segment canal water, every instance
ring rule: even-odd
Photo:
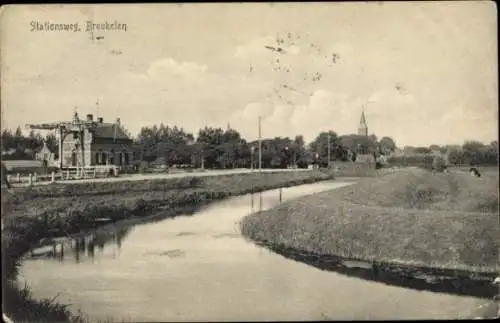
[[[36,249],[24,260],[20,276],[21,283],[28,282],[35,298],[56,298],[59,302],[69,304],[74,312],[80,310],[95,320],[108,319],[115,321],[251,321],[274,320],[443,319],[470,318],[484,314],[485,309],[491,309],[494,304],[483,299],[407,289],[321,270],[283,257],[256,245],[241,236],[238,222],[249,213],[270,208],[282,201],[313,193],[349,185],[349,182],[331,181],[276,190],[236,197],[212,204],[191,216],[181,216],[152,223],[146,223],[79,238]]]

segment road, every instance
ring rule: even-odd
[[[192,177],[192,176],[197,177],[213,176],[234,174],[256,173],[260,170],[242,169],[234,169],[230,170],[206,170],[203,172],[198,171],[196,172],[168,173],[135,174],[124,174],[118,177],[96,178],[79,179],[67,181],[56,181],[56,183],[75,183],[98,182],[108,182],[131,181],[149,180],[158,179]],[[262,173],[271,172],[282,172],[305,171],[311,171],[307,169],[262,169]],[[24,187],[28,186],[28,183],[10,183],[14,187]],[[33,183],[33,185],[46,185],[50,184],[50,181],[39,182]]]

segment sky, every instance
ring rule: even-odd
[[[356,134],[361,112],[364,107],[370,134],[392,137],[400,148],[406,145],[460,144],[467,140],[478,140],[487,143],[498,138],[498,99],[496,6],[494,2],[453,2],[261,3],[74,5],[5,6],[0,19],[2,128],[12,128],[29,123],[70,120],[75,110],[83,118],[88,112],[112,122],[118,117],[134,137],[142,126],[157,124],[176,125],[196,134],[199,128],[206,126],[236,128],[248,141],[258,138],[258,115],[262,116],[262,137],[303,135],[308,143],[321,131],[333,130],[340,134]],[[30,31],[37,22],[42,25],[46,22],[60,24],[79,23],[80,31]],[[127,25],[126,30],[108,30],[91,33],[86,31],[86,23],[89,19],[95,23],[116,22]],[[284,43],[277,45],[276,38],[284,38]],[[314,73],[321,73],[321,79],[314,79]],[[271,49],[281,47],[282,53]]]

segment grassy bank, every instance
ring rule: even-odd
[[[465,172],[434,173],[419,169],[408,169],[381,177],[364,180],[354,185],[297,199],[280,205],[273,209],[248,216],[242,222],[243,234],[255,241],[282,248],[289,248],[321,256],[339,256],[344,258],[373,261],[386,264],[457,271],[465,271],[469,273],[496,273],[500,270],[499,261],[500,234],[498,214],[498,173],[491,173],[480,178],[472,177]]]
[[[331,175],[317,171],[304,171],[302,172],[282,172],[259,174],[236,174],[206,177],[189,177],[148,181],[101,183],[58,184],[25,188],[2,191],[2,274],[4,307],[3,311],[15,321],[83,321],[82,316],[71,314],[66,307],[51,300],[36,301],[31,298],[28,288],[17,288],[16,279],[20,258],[42,239],[60,236],[66,236],[93,229],[100,224],[99,220],[105,218],[109,223],[127,219],[151,217],[153,212],[161,208],[161,217],[172,217],[179,214],[194,212],[198,208],[211,201],[242,194],[330,179]]]

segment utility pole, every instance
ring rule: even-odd
[[[259,141],[259,161],[259,172],[261,172],[262,168],[262,146],[261,129],[261,116],[259,116],[258,119],[258,123]]]
[[[251,151],[251,170],[253,173],[254,167],[254,150],[255,148],[252,144]]]
[[[328,147],[327,151],[329,153],[327,153],[328,155],[327,159],[328,167],[330,167],[330,158],[331,160],[330,155],[331,155],[330,151],[331,147],[330,148],[331,144],[330,143],[331,139],[330,132],[328,132],[328,136],[327,139],[328,137],[327,143],[328,141]]]

